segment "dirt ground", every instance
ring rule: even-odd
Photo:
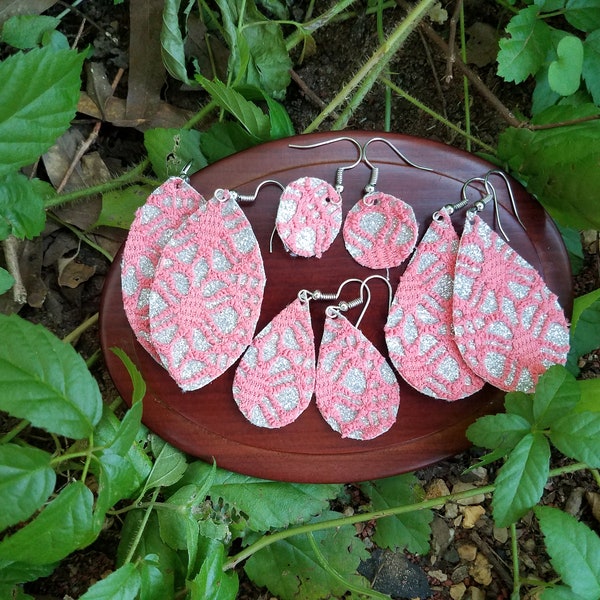
[[[448,505],[435,515],[430,555],[408,557],[402,569],[414,568],[412,579],[415,584],[424,581],[425,588],[401,591],[396,597],[424,597],[423,590],[433,599],[508,599],[512,585],[508,532],[493,527],[489,498],[476,498],[472,505]],[[357,16],[334,27],[326,27],[315,34],[315,52],[294,68],[295,75],[284,102],[297,132],[301,132],[320,112],[319,102],[327,103],[370,55],[378,43],[375,16],[365,14],[365,2],[356,2]],[[397,85],[458,126],[465,127],[463,76],[454,68],[452,80],[446,82],[447,57],[425,30],[414,33],[390,65],[390,77]],[[72,289],[58,286],[55,264],[47,260],[42,272],[48,293],[42,306],[22,308],[21,316],[43,323],[62,337],[98,310],[103,280],[109,266],[108,260],[83,246],[78,260],[96,269],[86,282]],[[530,88],[506,84],[495,75],[494,52],[497,37],[509,15],[493,1],[465,0],[466,25],[474,61],[468,64],[492,93],[515,114],[528,114]],[[129,1],[113,7],[112,0],[89,0],[79,6],[76,13],[65,17],[65,26],[77,32],[84,13],[94,25],[86,24],[80,44],[93,44],[95,60],[103,63],[111,79],[120,67],[126,69],[115,95],[126,94],[129,32]],[[112,568],[119,532],[116,523],[90,548],[67,559],[51,577],[30,585],[27,592],[47,598],[77,598],[93,581]],[[441,495],[462,486],[479,486],[494,480],[493,469],[479,469],[464,476],[463,471],[477,460],[476,450],[472,450],[417,473],[428,493]],[[105,123],[94,148],[115,173],[128,167],[143,156],[141,129]],[[400,97],[393,97],[391,130],[436,140],[465,149],[465,140]],[[472,134],[493,147],[507,122],[485,99],[471,88],[470,106]],[[519,524],[519,543],[524,568],[531,577],[547,578],[551,568],[541,549],[540,534],[533,521],[526,519]],[[549,484],[548,495],[558,505],[568,505],[573,514],[589,516],[590,509],[585,500],[585,490],[591,486],[587,476],[575,473]],[[377,84],[351,120],[349,129],[383,130],[384,124],[384,88]],[[590,247],[584,268],[574,281],[575,294],[582,294],[600,287],[597,247]],[[171,80],[164,90],[164,100],[185,108],[203,100],[196,91],[185,92]],[[242,576],[240,600],[266,600],[272,597],[264,590],[258,590]],[[84,356],[91,356],[98,348],[98,330],[88,330],[77,346]],[[43,239],[45,256],[69,232],[54,226]],[[108,395],[116,395],[100,357],[92,369]],[[386,11],[385,29],[389,32],[404,14],[401,7]],[[295,18],[302,20],[308,2],[294,1],[289,3]],[[448,38],[449,20],[430,26],[443,40]],[[599,358],[590,355],[586,367],[592,375],[600,373]],[[364,524],[359,531],[368,540],[374,524]],[[317,0],[314,11],[318,13],[330,3]],[[104,35],[106,30],[119,36],[116,43]],[[350,509],[360,510],[360,496],[349,494],[358,503]],[[81,116],[82,128],[90,128],[86,117]],[[331,123],[326,121],[320,129],[327,130]]]

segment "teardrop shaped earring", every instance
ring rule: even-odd
[[[541,374],[554,364],[565,364],[569,348],[569,331],[568,324],[557,297],[546,285],[538,271],[514,250],[477,215],[493,199],[498,227],[505,239],[509,241],[500,224],[496,191],[489,180],[492,175],[498,175],[505,181],[514,207],[514,199],[508,178],[501,171],[492,170],[483,177],[486,194],[468,210],[457,256],[453,294],[453,323],[455,338],[459,349],[469,367],[482,379],[505,391],[532,392]],[[466,195],[468,181],[463,189]]]
[[[273,318],[256,336],[242,357],[235,373],[232,390],[234,399],[242,414],[254,425],[267,428],[279,428],[294,422],[309,405],[315,386],[315,342],[310,313],[310,301],[337,300],[346,285],[352,282],[362,284],[361,280],[349,279],[341,284],[335,293],[301,290],[296,299]]]
[[[302,177],[288,184],[281,195],[277,212],[274,233],[277,232],[287,251],[296,256],[320,258],[331,245],[339,233],[342,222],[342,193],[344,188],[342,181],[344,171],[354,168],[360,163],[362,151],[360,144],[351,137],[341,137],[305,146],[289,145],[290,148],[308,149],[347,140],[357,147],[359,155],[356,161],[348,166],[339,167],[336,172],[335,187],[323,180],[315,177]]]
[[[439,399],[454,401],[471,395],[483,387],[484,383],[471,369],[464,360],[455,341],[452,322],[452,300],[456,260],[460,238],[454,229],[450,215],[466,205],[466,200],[453,205],[449,204],[433,214],[432,221],[418,245],[398,284],[384,329],[386,342],[390,359],[398,372],[407,383],[421,393]]]
[[[179,176],[171,177],[151,193],[144,205],[137,210],[124,246],[121,263],[122,295],[125,313],[129,323],[138,341],[153,358],[160,363],[160,359],[150,339],[149,304],[150,290],[163,248],[180,225],[205,201],[201,194],[189,184],[187,173],[192,163],[188,163]]]
[[[370,144],[376,141],[385,143],[403,160],[409,165],[420,170],[432,171],[432,169],[415,164],[406,158],[397,148],[384,138],[376,137],[366,142],[363,148],[363,159],[372,172],[368,185],[364,188],[365,194],[349,211],[344,222],[343,233],[346,249],[358,264],[373,269],[380,269],[396,267],[406,260],[414,248],[418,235],[418,226],[412,207],[402,200],[392,195],[376,191],[376,186],[379,175],[379,168],[373,165],[367,158],[367,149]]]
[[[253,202],[263,185],[273,184],[283,188],[279,182],[268,180],[260,184],[253,195],[245,196],[231,190],[219,189],[193,213],[165,245],[152,283],[149,302],[150,339],[163,365],[184,392],[199,389],[220,375],[235,362],[251,342],[261,309],[266,279],[260,248],[249,221],[236,201]]]
[[[395,374],[385,359],[358,328],[370,301],[368,281],[374,278],[382,279],[388,287],[390,300],[392,291],[388,280],[379,275],[374,275],[362,281],[360,298],[350,303],[341,303],[327,308],[324,329],[317,362],[315,391],[317,407],[330,427],[341,434],[343,438],[362,440],[372,439],[388,431],[396,421],[400,400],[400,390]],[[364,302],[365,306],[354,326],[342,313]]]

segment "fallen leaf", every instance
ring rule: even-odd
[[[96,267],[75,261],[77,255],[67,258],[62,258],[57,261],[58,277],[58,284],[62,287],[66,287],[74,289],[92,277],[96,271]]]
[[[498,36],[496,28],[484,23],[476,22],[467,29],[468,39],[466,44],[467,54],[467,61],[479,67],[483,67],[495,62],[498,52]]]

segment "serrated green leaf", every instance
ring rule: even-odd
[[[0,88],[0,176],[33,162],[54,144],[56,140],[66,131],[75,113],[80,93],[80,73],[85,55],[72,50],[55,50],[51,48],[32,49],[27,54],[19,53],[9,57],[0,64],[0,81],[4,82]]]
[[[581,233],[576,229],[565,227],[557,223],[557,228],[558,228],[568,253],[571,267],[574,275],[579,274],[584,264],[584,255],[581,237]]]
[[[197,74],[196,78],[202,86],[211,96],[216,103],[223,109],[227,111],[239,121],[249,134],[258,140],[265,141],[269,139],[270,127],[269,117],[263,113],[258,106],[247,100],[239,93],[233,89],[226,86],[221,82],[217,80],[211,81]]]
[[[139,568],[141,579],[141,587],[139,600],[176,600],[175,588],[173,573],[169,571],[168,567],[162,563],[157,555],[147,555],[140,564]]]
[[[430,524],[434,514],[431,510],[423,510],[384,518],[377,521],[376,529],[373,539],[378,545],[392,550],[401,549],[414,553],[423,555],[429,552]],[[405,504],[411,504],[423,499],[421,494],[417,492],[418,482],[415,476],[411,474],[397,476],[361,484],[361,489],[371,500],[373,510],[381,510]]]
[[[546,23],[538,18],[539,8],[535,6],[529,6],[519,11],[510,21],[506,28],[509,38],[502,39],[499,43],[500,49],[498,53],[498,75],[506,81],[518,83],[524,81],[527,77],[535,74],[542,65],[551,44],[550,28]]]
[[[518,415],[531,424],[535,422],[533,410],[533,395],[522,392],[508,392],[505,396],[504,406],[507,413],[511,413]]]
[[[181,0],[165,0],[163,11],[163,23],[160,36],[162,60],[169,74],[176,79],[188,84],[194,84],[193,80],[189,79],[187,72],[184,44],[179,23],[179,13]]]
[[[155,188],[151,185],[132,185],[117,191],[109,192],[102,194],[102,204],[101,211],[96,222],[92,225],[91,229],[102,226],[116,227],[123,229],[129,229],[134,218],[136,210],[144,204],[150,194]]]
[[[7,527],[29,518],[48,498],[54,489],[56,477],[50,463],[52,456],[45,451],[32,447],[24,447],[13,444],[2,444],[0,448],[0,504],[3,508],[0,512],[0,532]]]
[[[523,438],[512,451],[504,464],[500,469],[495,481],[496,489],[493,496],[493,516],[498,527],[505,527],[515,522],[537,504],[542,495],[549,472],[550,446],[546,437],[541,433],[530,433]]]
[[[11,340],[10,344],[0,344],[0,379],[2,383],[2,393],[0,397],[0,409],[20,418],[25,418],[34,425],[48,431],[76,439],[89,437],[102,414],[102,399],[97,383],[89,371],[82,357],[69,345],[62,342],[42,326],[33,324],[15,315],[8,316],[0,315],[0,339]]]
[[[12,275],[5,269],[0,267],[0,295],[4,294],[7,291],[14,285],[15,281]]]
[[[231,472],[218,468],[209,494],[214,502],[221,499],[240,513],[246,515],[248,527],[255,531],[267,531],[272,528],[282,528],[303,522],[327,508],[329,500],[340,494],[342,487],[336,484],[301,484],[269,481]],[[204,463],[197,462],[190,465],[183,482],[195,482],[203,480],[207,472],[213,467]]]
[[[569,24],[582,31],[588,32],[600,29],[600,0],[568,0],[566,4],[565,17]]]
[[[245,564],[245,571],[255,584],[266,586],[271,593],[282,599],[301,598],[324,598],[342,596],[347,590],[345,585],[331,575],[320,563],[312,550],[310,542],[306,536],[295,536],[272,544],[256,552]],[[359,562],[368,556],[363,544],[355,535],[353,526],[344,526],[338,528],[315,532],[314,536],[320,550],[331,567],[346,579],[356,584],[362,581],[356,574]],[[328,512],[317,520],[321,521],[341,517],[339,513]]]
[[[535,512],[546,541],[546,548],[554,568],[561,577],[564,583],[571,587],[574,593],[588,600],[595,600],[600,597],[600,538],[593,531],[570,515],[558,509],[540,506],[536,508]]]
[[[32,238],[40,234],[45,226],[46,216],[44,209],[44,201],[53,191],[49,185],[39,180],[30,180],[21,173],[11,173],[0,182],[0,239],[5,239],[9,233],[19,238]]]
[[[574,299],[571,320],[571,330],[572,332],[576,331],[577,324],[582,313],[589,308],[595,309],[593,307],[596,302],[600,300],[600,289],[598,289],[578,297]]]
[[[158,436],[153,436],[153,450],[155,457],[155,461],[144,487],[144,492],[155,487],[170,486],[178,482],[186,471],[187,465],[185,454],[164,441],[159,439]]]
[[[91,543],[100,531],[95,529],[92,516],[93,494],[82,482],[77,481],[67,485],[32,521],[12,535],[3,539],[0,543],[0,559],[40,565],[57,562],[75,550]]]
[[[534,3],[536,5],[540,8],[541,11],[546,12],[552,12],[563,9],[567,0],[535,0]]]
[[[550,63],[548,73],[548,78],[551,89],[564,97],[575,93],[580,87],[584,53],[583,44],[580,39],[574,36],[568,35],[560,40],[556,49],[557,55],[557,59]]]
[[[574,593],[574,592],[570,587],[561,585],[557,585],[545,588],[541,596],[542,600],[585,600],[579,595]]]
[[[600,170],[595,167],[600,160],[600,120],[592,120],[568,126],[533,131],[522,129],[509,128],[499,136],[498,157],[509,165],[511,170],[526,184],[528,191],[536,196],[553,218],[563,225],[580,229],[600,229],[600,213],[597,209],[597,191],[600,187]],[[579,106],[558,106],[549,108],[535,117],[535,124],[555,123],[597,115],[600,111],[596,106],[588,104]]]
[[[141,586],[141,577],[139,572],[133,563],[129,563],[120,567],[104,578],[100,580],[91,587],[79,598],[82,600],[133,600],[136,598]]]
[[[57,563],[46,564],[42,565],[34,565],[27,563],[0,559],[0,585],[9,585],[20,584],[36,580],[42,577],[46,577],[52,573],[56,567]]]
[[[585,82],[587,89],[591,95],[595,104],[600,106],[600,29],[590,32],[583,43],[584,51],[584,55],[582,69],[582,76]]]
[[[537,428],[542,429],[552,425],[557,419],[572,411],[580,400],[580,392],[577,382],[572,374],[561,365],[553,365],[541,376],[536,385],[533,401],[533,412]]]
[[[225,572],[223,569],[224,562],[226,555],[224,546],[219,543],[212,543],[204,561],[198,574],[190,583],[191,595],[191,600],[235,600],[238,591],[239,585],[238,577],[236,572]]]
[[[55,29],[60,22],[60,19],[44,15],[16,15],[7,20],[2,27],[1,41],[14,47],[20,49],[28,49],[39,45],[42,41],[44,34]]]
[[[191,162],[190,172],[194,172],[206,166],[207,162],[200,149],[200,139],[201,135],[199,131],[173,128],[155,128],[145,131],[144,136],[144,143],[154,171],[161,180],[165,180],[172,176],[179,176],[187,164]]]
[[[581,412],[574,414],[568,414],[559,419],[551,426],[550,437],[551,442],[565,455],[578,461],[583,462],[592,468],[600,468],[600,412]]]
[[[237,122],[224,121],[215,123],[206,132],[202,133],[200,140],[200,145],[203,153],[211,163],[256,145],[257,140],[253,137]]]
[[[581,400],[577,407],[577,412],[582,412],[586,411],[593,412],[600,412],[600,378],[596,378],[592,379],[580,380],[579,385],[581,393]]]
[[[0,584],[0,597],[12,600],[37,600],[33,597],[23,591],[21,587],[15,585],[7,584]]]
[[[516,414],[505,414],[501,413],[494,415],[488,415],[481,417],[467,429],[466,435],[471,442],[477,446],[493,449],[513,449],[531,430],[531,423],[522,417]]]

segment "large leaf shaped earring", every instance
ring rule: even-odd
[[[349,137],[342,137],[310,145],[290,145],[291,148],[308,149],[347,140],[358,148],[358,158],[352,165],[339,167],[336,172],[335,187],[321,179],[313,177],[302,177],[288,184],[283,191],[280,199],[276,217],[275,228],[287,251],[295,256],[320,258],[325,251],[329,249],[340,231],[342,222],[343,171],[356,167],[361,161],[362,148],[357,141]]]
[[[261,188],[269,183],[283,187],[278,182],[266,181],[259,185],[253,196],[243,196],[234,191],[219,189],[195,211],[170,239],[164,248],[152,284],[149,303],[150,337],[163,365],[181,388],[186,391],[198,389],[218,377],[237,360],[251,342],[261,309],[266,279],[260,248],[249,221],[236,201],[253,201]]]
[[[440,399],[452,401],[471,395],[483,387],[484,383],[471,369],[464,360],[455,341],[452,322],[452,301],[456,260],[458,251],[459,238],[452,224],[450,216],[456,209],[465,205],[461,202],[455,205],[448,205],[434,213],[432,222],[420,242],[410,262],[401,277],[391,305],[384,331],[390,359],[403,379],[421,393]]]
[[[310,313],[310,301],[329,301],[338,299],[344,287],[351,282],[362,283],[359,279],[351,279],[342,283],[334,294],[318,291],[301,290],[295,300],[279,313],[256,336],[242,357],[235,373],[232,390],[234,399],[243,415],[254,425],[267,428],[279,428],[294,422],[309,405],[315,386],[315,342]]]
[[[206,200],[188,183],[187,172],[192,163],[186,166],[179,177],[172,177],[151,193],[143,206],[138,209],[124,246],[121,265],[122,283],[122,294],[125,313],[131,327],[139,342],[154,359],[161,362],[150,338],[149,305],[150,290],[163,249],[173,234],[181,225]]]
[[[361,298],[356,301],[328,307],[318,358],[315,390],[317,407],[328,424],[345,438],[364,440],[372,439],[388,431],[396,421],[400,400],[400,390],[395,374],[384,358],[358,328],[370,301],[369,279],[381,278],[388,287],[391,301],[391,287],[388,280],[377,274],[364,280],[361,290]],[[363,302],[366,294],[365,306],[356,324],[352,325],[342,313]]]
[[[431,172],[432,169],[420,166],[410,161],[394,146],[384,138],[377,137],[368,141],[363,148],[363,159],[371,170],[370,180],[365,189],[365,195],[349,211],[344,222],[343,234],[346,248],[352,257],[361,265],[373,269],[387,269],[398,266],[407,259],[413,250],[418,236],[418,225],[412,207],[402,200],[392,195],[376,191],[376,186],[379,174],[379,168],[373,165],[367,158],[367,149],[370,144],[376,141],[385,143],[403,160],[412,167]]]
[[[549,290],[537,270],[516,252],[477,215],[491,199],[494,203],[498,227],[508,242],[499,221],[496,191],[489,180],[493,174],[504,178],[513,201],[509,180],[501,171],[492,170],[483,179],[486,195],[468,210],[457,256],[453,294],[453,323],[455,338],[460,351],[469,367],[480,377],[495,386],[506,391],[532,392],[541,374],[554,364],[565,364],[569,348],[569,330],[567,320],[555,294]]]

